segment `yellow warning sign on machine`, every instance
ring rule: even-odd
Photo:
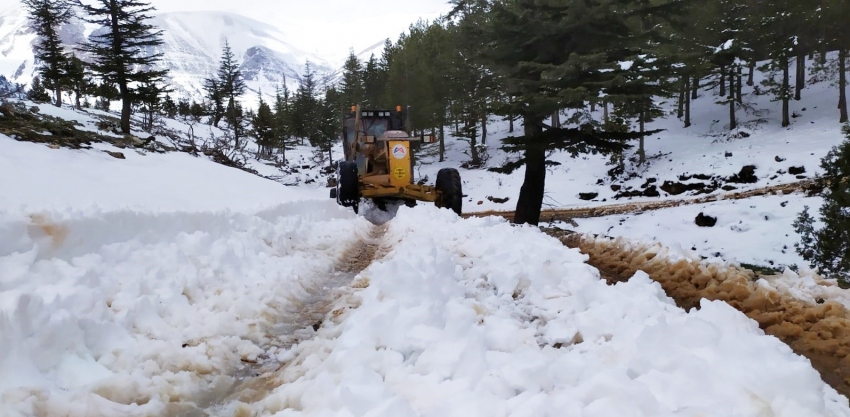
[[[411,166],[410,149],[410,145],[409,141],[388,141],[389,166],[391,175],[390,181],[393,186],[403,186],[408,185],[412,182],[410,172]]]

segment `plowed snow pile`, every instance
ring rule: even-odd
[[[280,345],[292,335],[280,333],[278,326],[297,313],[303,301],[324,278],[332,275],[338,259],[363,231],[367,233],[373,226],[328,202],[291,204],[255,215],[180,213],[151,215],[123,211],[93,215],[51,212],[30,217],[0,216],[0,393],[0,416],[192,416],[201,408],[217,403],[237,384],[247,364],[277,360]]]
[[[293,359],[274,377],[276,387],[269,396],[252,404],[233,403],[220,415],[335,416],[619,416],[850,416],[847,400],[825,384],[806,359],[794,354],[786,345],[760,331],[757,324],[725,303],[704,301],[700,309],[685,312],[663,293],[662,287],[640,272],[630,281],[609,287],[586,262],[587,257],[532,228],[517,228],[494,219],[460,220],[448,211],[427,207],[403,208],[389,226],[384,240],[394,249],[359,275],[371,285],[357,294],[360,305],[342,320],[326,323],[314,338],[295,346],[289,353]]]
[[[840,289],[835,281],[826,281],[806,270],[802,277],[789,270],[782,275],[753,280],[752,273],[730,264],[713,260],[702,261],[692,252],[622,238],[610,239],[574,234],[563,238],[564,243],[571,247],[579,248],[590,256],[591,262],[613,281],[627,280],[638,271],[645,271],[653,280],[657,281],[679,306],[690,308],[700,306],[703,299],[723,301],[755,320],[762,329],[788,344],[794,351],[807,357],[830,385],[845,395],[850,394],[850,335],[850,315],[846,291]]]

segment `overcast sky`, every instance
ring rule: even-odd
[[[431,20],[450,11],[448,0],[152,0],[152,4],[161,12],[203,10],[226,11],[240,14],[278,27],[287,37],[287,42],[308,52],[315,53],[328,60],[337,60],[346,56],[351,48],[359,52],[386,38],[394,40],[413,23],[420,19]]]

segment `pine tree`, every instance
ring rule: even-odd
[[[142,129],[147,132],[151,132],[153,128],[158,115],[162,109],[163,102],[162,98],[163,94],[167,94],[168,91],[156,82],[149,81],[139,86],[135,89],[133,101],[138,103],[143,116]]]
[[[329,166],[333,161],[332,147],[340,140],[340,123],[338,114],[333,103],[326,99],[321,99],[316,102],[315,122],[309,135],[310,144],[319,149],[322,153],[327,155]]]
[[[39,40],[38,45],[34,49],[35,57],[39,63],[39,72],[44,87],[54,92],[56,107],[62,107],[62,89],[67,75],[68,57],[59,35],[59,31],[62,25],[66,24],[74,16],[71,3],[67,0],[21,0],[27,9],[32,26]]]
[[[292,106],[291,115],[291,124],[293,136],[302,139],[306,139],[316,130],[317,116],[319,105],[316,95],[316,89],[315,74],[308,61],[305,65],[305,72],[302,76],[301,82],[295,94]]]
[[[222,118],[227,122],[228,127],[233,133],[235,148],[240,148],[241,141],[245,133],[245,117],[244,110],[239,102],[239,98],[244,95],[247,88],[238,63],[228,41],[225,39],[219,68],[215,78],[205,79],[205,86],[206,93],[211,105],[212,116],[211,121],[216,127]]]
[[[163,114],[167,117],[172,119],[177,116],[178,112],[178,108],[177,103],[176,104],[168,92],[162,102],[161,109]]]
[[[292,98],[284,78],[283,84],[277,89],[274,106],[274,128],[277,146],[281,153],[281,156],[285,164],[286,158],[286,150],[291,149],[292,144],[291,139],[293,134],[292,123]]]
[[[66,84],[70,90],[75,94],[75,107],[79,110],[82,106],[81,101],[83,97],[94,92],[95,85],[85,63],[73,54],[68,61],[66,67]]]
[[[363,67],[356,55],[352,51],[344,64],[342,78],[340,85],[340,104],[344,106],[350,106],[363,104],[365,98],[364,79],[364,72]]]
[[[524,136],[504,141],[507,151],[524,151],[524,159],[505,168],[505,172],[515,169],[523,163],[526,168],[524,180],[517,203],[515,223],[538,224],[545,190],[547,151],[551,149],[571,149],[575,152],[592,147],[602,150],[612,150],[622,146],[620,140],[629,138],[636,139],[647,134],[625,134],[605,132],[590,124],[568,129],[547,127],[544,121],[557,111],[567,108],[583,109],[589,99],[598,97],[599,93],[616,81],[612,73],[603,71],[621,57],[634,55],[644,37],[638,37],[628,18],[635,16],[659,15],[669,13],[672,6],[678,6],[676,1],[660,1],[653,4],[635,3],[628,0],[590,0],[578,2],[541,2],[534,0],[496,0],[490,6],[478,0],[456,1],[456,11],[468,6],[482,10],[486,17],[470,21],[483,32],[486,47],[481,49],[481,60],[488,68],[501,76],[508,87],[507,94],[514,100],[501,110],[503,115],[518,114],[524,119]]]
[[[364,95],[363,104],[366,108],[387,108],[385,97],[385,87],[387,75],[387,71],[383,64],[375,58],[374,53],[367,62],[363,72]]]
[[[273,149],[277,147],[276,141],[277,135],[275,129],[276,122],[270,106],[264,100],[260,93],[258,108],[252,119],[252,135],[256,138],[258,147],[258,160],[261,155],[271,156]]]
[[[91,42],[81,48],[93,56],[92,68],[105,82],[117,85],[122,103],[121,122],[121,131],[126,134],[130,134],[130,117],[135,96],[134,91],[137,86],[160,82],[168,71],[152,69],[158,64],[162,54],[149,52],[162,45],[161,32],[147,22],[151,17],[147,14],[155,9],[148,3],[136,0],[96,0],[93,5],[77,2],[88,16],[87,21],[101,26],[105,31],[93,33]]]
[[[45,103],[51,101],[50,95],[44,87],[39,77],[35,77],[32,82],[30,90],[27,93],[27,97],[28,99],[37,103]]]
[[[218,80],[214,78],[206,78],[204,84],[205,96],[208,101],[208,105],[210,117],[209,124],[215,127],[218,127],[218,125],[225,114],[225,106]]]
[[[794,225],[797,233],[801,235],[801,242],[795,245],[798,253],[814,267],[818,268],[827,277],[839,279],[845,283],[850,283],[850,126],[846,125],[843,130],[847,138],[842,144],[836,147],[822,160],[821,164],[824,174],[821,180],[826,186],[823,194],[824,204],[819,211],[824,227],[818,230],[814,229],[814,218],[808,213],[808,207],[801,213]]]

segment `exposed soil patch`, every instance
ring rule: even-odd
[[[658,247],[635,245],[622,240],[614,240],[546,230],[569,247],[578,248],[590,257],[589,263],[598,269],[609,283],[627,281],[639,270],[645,272],[662,286],[667,294],[683,309],[698,308],[701,299],[724,301],[757,322],[765,332],[783,341],[797,353],[809,358],[814,368],[819,371],[824,381],[845,396],[850,396],[850,315],[846,308],[836,302],[821,300],[802,300],[759,285],[754,281],[754,272],[742,268],[703,263],[685,259],[674,262],[658,254]]]

